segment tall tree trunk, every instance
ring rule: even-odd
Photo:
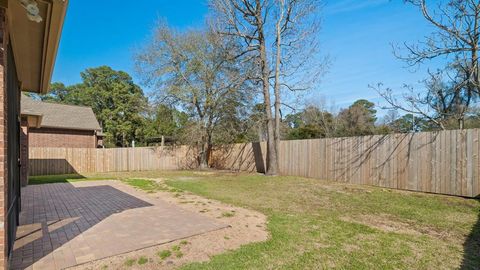
[[[280,83],[280,69],[282,54],[282,49],[281,45],[282,39],[281,27],[283,19],[284,13],[284,0],[279,0],[280,8],[280,12],[279,17],[276,23],[276,54],[274,87],[275,105],[274,103],[275,111],[275,126],[274,131],[275,151],[277,162],[279,158],[280,138],[281,113],[280,112],[281,106]]]
[[[212,147],[211,143],[211,139],[207,138],[205,139],[207,140],[202,140],[200,149],[199,158],[199,168],[202,169],[208,169],[209,167],[209,159],[210,151]]]
[[[207,169],[209,168],[208,163],[209,150],[210,146],[206,143],[202,143],[201,150],[199,157],[199,168],[202,169]]]
[[[474,20],[474,26],[473,30],[474,32],[472,45],[472,64],[471,62],[473,73],[473,79],[475,86],[475,92],[480,95],[480,69],[478,56],[478,52],[479,36],[480,36],[479,29],[480,10],[477,4],[477,9],[475,13]]]
[[[262,5],[259,0],[257,0],[257,9],[259,9],[257,12],[256,19],[258,30],[258,34],[259,46],[261,71],[262,75],[262,84],[264,100],[264,106],[266,118],[267,132],[267,162],[266,175],[278,175],[278,162],[277,158],[274,134],[274,125],[271,108],[270,91],[269,77],[270,73],[267,57],[266,47],[266,43],[264,35],[264,24],[262,16],[261,7]]]

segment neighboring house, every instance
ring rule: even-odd
[[[21,100],[21,112],[23,120],[22,126],[27,125],[27,128],[23,127],[23,131],[27,135],[29,147],[53,147],[76,148],[95,148],[103,146],[103,135],[99,124],[93,111],[90,107],[59,104],[35,100],[26,95],[22,95]]]
[[[15,241],[15,236],[19,218],[21,196],[20,191],[20,171],[27,165],[20,162],[20,99],[21,91],[44,93],[48,92],[54,65],[68,0],[0,0],[0,203],[0,269],[8,268],[10,255]]]

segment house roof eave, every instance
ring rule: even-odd
[[[37,22],[33,21],[28,18],[26,8],[17,0],[6,0],[7,18],[9,31],[18,77],[22,91],[26,91],[40,93],[47,93],[52,75],[67,7],[69,0],[36,0],[41,21]]]

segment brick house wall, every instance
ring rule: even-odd
[[[28,138],[30,147],[51,147],[74,148],[97,148],[97,139],[94,131],[91,130],[89,131],[66,129],[46,128],[29,128],[29,133]]]

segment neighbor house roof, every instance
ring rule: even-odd
[[[91,107],[69,105],[46,102],[35,100],[23,94],[22,93],[21,102],[21,115],[40,115],[42,118],[41,123],[41,127],[82,130],[102,130]]]

